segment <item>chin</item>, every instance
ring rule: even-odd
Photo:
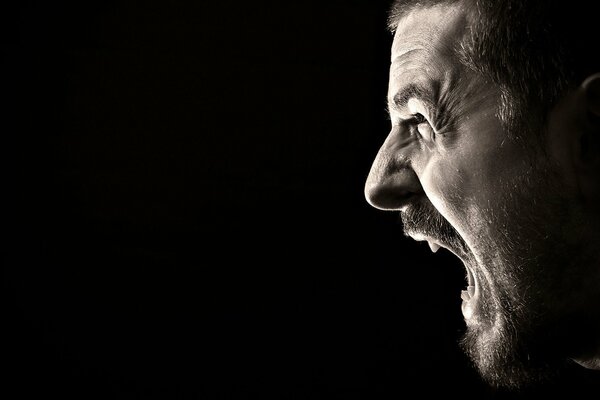
[[[518,337],[505,326],[496,326],[489,328],[483,328],[471,323],[461,341],[461,346],[474,364],[483,380],[491,386],[496,388],[511,389],[516,390],[534,386],[548,382],[558,375],[560,371],[566,364],[558,363],[554,365],[540,359],[532,359],[524,352]]]
[[[492,387],[508,389],[520,389],[545,383],[558,376],[567,364],[568,358],[561,356],[564,352],[555,345],[565,339],[555,325],[534,316],[542,314],[536,304],[528,303],[527,299],[513,297],[510,293],[504,292],[500,289],[493,290],[484,282],[478,280],[476,296],[471,299],[471,306],[470,318],[465,318],[467,329],[460,343],[462,348],[469,357],[483,379]]]

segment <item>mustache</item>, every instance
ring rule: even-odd
[[[408,236],[417,234],[437,239],[459,255],[467,257],[468,253],[468,246],[453,226],[437,211],[429,201],[420,201],[412,204],[403,211],[400,214],[405,236]]]

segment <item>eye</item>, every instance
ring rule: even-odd
[[[421,114],[420,113],[416,113],[412,115],[412,118],[415,124],[418,125],[423,123],[427,123],[427,121],[425,117]]]
[[[428,121],[423,115],[419,113],[414,113],[411,117],[407,122],[423,137],[430,139],[434,139],[434,131]]]

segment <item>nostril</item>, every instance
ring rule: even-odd
[[[365,188],[365,196],[367,200],[373,207],[384,210],[401,210],[413,201],[415,196],[419,195],[424,193],[418,177],[412,168],[400,168],[395,170],[377,169],[372,170],[366,183]]]
[[[370,185],[365,191],[365,196],[369,204],[378,209],[391,211],[395,210],[397,211],[401,210],[410,204],[414,200],[416,193],[401,187],[390,185]]]

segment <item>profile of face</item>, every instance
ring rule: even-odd
[[[460,258],[466,268],[466,287],[462,294],[462,312],[467,326],[462,345],[484,378],[493,385],[515,387],[547,378],[572,358],[584,363],[598,347],[592,336],[597,334],[600,277],[595,229],[587,206],[590,178],[581,172],[581,151],[572,150],[582,141],[574,134],[584,94],[582,90],[576,90],[553,108],[548,117],[547,131],[541,144],[519,140],[504,127],[498,112],[503,94],[499,87],[459,61],[455,48],[469,28],[469,16],[459,3],[412,9],[399,20],[392,46],[388,101],[392,127],[373,164],[365,188],[366,199],[376,208],[400,212],[406,234],[416,240],[428,242],[433,251],[445,248]]]

